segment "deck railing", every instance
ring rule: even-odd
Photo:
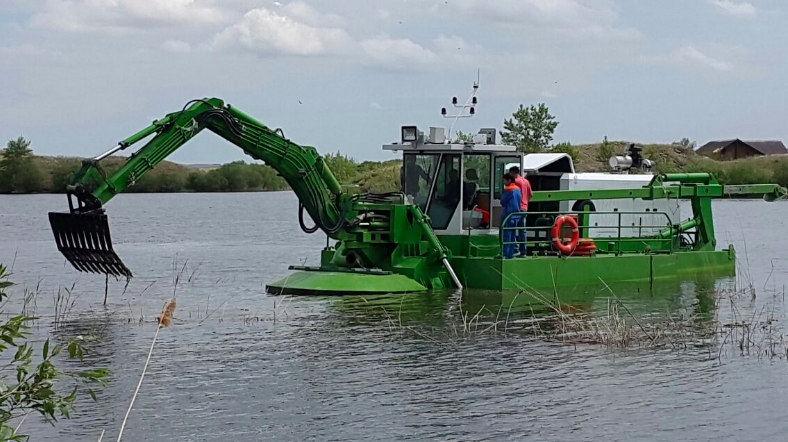
[[[538,232],[543,231],[547,232],[546,239],[529,240],[527,235],[525,243],[529,251],[534,246],[552,243],[552,224],[545,226],[506,226],[510,218],[516,216],[521,216],[530,218],[548,216],[555,218],[562,215],[576,215],[581,238],[589,237],[597,243],[598,253],[611,253],[620,254],[628,251],[635,252],[644,252],[648,248],[654,252],[671,253],[677,250],[676,235],[671,235],[665,239],[652,231],[659,229],[662,232],[677,229],[666,212],[623,212],[619,211],[607,212],[587,212],[566,213],[560,212],[518,212],[509,214],[502,222],[499,232],[499,241],[502,252],[505,245],[519,245],[524,243],[516,240],[508,242],[504,241],[504,232],[524,230],[531,232]],[[597,223],[591,224],[591,215],[616,216],[618,223],[611,225],[601,225]],[[622,217],[628,215],[638,215],[641,222],[636,225],[622,225]],[[617,235],[609,237],[593,237],[590,233],[594,230],[615,230]],[[652,218],[656,216],[664,218],[665,222],[661,224],[642,224],[643,217]],[[694,235],[693,231],[678,231],[677,235],[684,233]],[[641,245],[642,247],[631,247],[631,245]],[[657,245],[656,250],[651,249],[653,245]],[[645,229],[649,234],[643,235]]]

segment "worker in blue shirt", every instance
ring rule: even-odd
[[[521,220],[521,215],[513,215],[507,219],[508,214],[520,213],[521,192],[519,188],[515,183],[515,177],[507,172],[503,178],[504,191],[501,198],[501,204],[502,208],[501,215],[501,227],[518,227]],[[503,256],[506,260],[514,258],[517,248],[517,230],[511,229],[503,230],[503,239],[504,243],[510,243],[503,246]],[[506,221],[504,226],[504,219]]]

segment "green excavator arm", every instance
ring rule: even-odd
[[[78,211],[83,212],[99,209],[115,196],[134,184],[157,165],[203,130],[207,129],[236,145],[253,158],[263,161],[275,169],[290,185],[309,214],[325,232],[334,238],[341,227],[340,205],[344,196],[340,185],[321,157],[314,148],[297,145],[284,137],[282,131],[271,129],[237,109],[224,104],[221,99],[211,98],[192,101],[181,111],[170,114],[154,122],[148,127],[120,142],[116,148],[94,159],[85,160],[76,177],[72,192],[81,204]],[[100,162],[109,155],[129,147],[155,134],[154,138],[133,154],[120,169],[109,177],[101,167]]]
[[[50,221],[59,250],[78,270],[130,277],[131,272],[113,250],[104,204],[139,180],[148,172],[203,130],[207,129],[237,146],[254,159],[261,160],[274,169],[285,179],[299,199],[299,219],[302,229],[310,234],[320,229],[329,237],[338,241],[331,263],[331,269],[357,272],[364,269],[376,269],[407,276],[427,288],[441,288],[445,285],[460,285],[448,263],[449,253],[433,233],[427,218],[417,206],[405,204],[402,194],[350,194],[342,191],[342,187],[315,148],[296,144],[286,138],[281,130],[270,128],[241,111],[215,97],[190,101],[182,110],[169,114],[121,142],[114,148],[96,158],[85,160],[72,185],[67,189],[70,211],[66,213],[49,213]],[[154,136],[131,156],[120,169],[109,175],[101,167],[102,159]],[[314,227],[306,227],[303,215],[304,209],[315,223]]]

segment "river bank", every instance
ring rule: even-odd
[[[289,185],[267,165],[238,162],[212,166],[191,166],[164,161],[127,190],[136,193],[223,192],[250,192],[287,190]],[[692,150],[676,144],[644,144],[644,156],[656,163],[656,173],[690,172],[709,172],[714,174],[722,184],[733,184],[775,183],[788,187],[788,156],[775,156],[752,158],[733,161],[718,161],[698,155]],[[392,191],[399,188],[399,178],[400,160],[378,161],[357,161],[340,153],[325,155],[326,162],[343,185],[358,187],[361,191],[376,192]],[[27,191],[14,190],[10,193],[62,193],[73,180],[82,160],[72,157],[34,156],[35,167],[40,171],[38,182]],[[577,172],[604,172],[610,170],[603,159],[611,148],[616,152],[624,151],[628,142],[611,142],[606,147],[601,143],[570,146]],[[103,163],[105,171],[111,173],[123,165],[125,157],[109,157]]]

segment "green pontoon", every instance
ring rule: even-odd
[[[610,160],[618,174],[576,174],[569,156],[558,154],[520,154],[514,147],[495,144],[495,129],[484,129],[469,143],[449,143],[442,128],[431,128],[426,136],[414,126],[401,127],[400,141],[383,149],[403,153],[402,191],[382,194],[351,192],[340,185],[315,148],[292,143],[279,129],[273,130],[217,98],[193,100],[181,110],[165,116],[98,157],[84,161],[73,185],[68,187],[69,213],[50,213],[50,221],[59,250],[80,271],[129,277],[133,275],[114,250],[104,204],[131,186],[155,166],[206,128],[272,167],[287,181],[299,199],[299,224],[306,233],[324,232],[328,239],[318,267],[291,267],[292,275],[267,285],[269,294],[340,294],[407,293],[438,289],[479,288],[497,290],[575,286],[599,281],[647,283],[662,278],[675,278],[687,273],[734,274],[735,252],[732,246],[720,247],[715,240],[711,206],[712,199],[730,196],[763,196],[768,200],[783,198],[787,190],[775,185],[721,186],[711,174],[648,174],[649,162],[634,148]],[[528,257],[503,260],[500,216],[501,176],[515,164],[523,170],[535,189],[526,219]],[[112,175],[103,172],[101,160],[147,139],[143,146],[131,155],[123,167]],[[576,229],[553,229],[555,221],[569,217],[578,225]],[[690,216],[681,218],[681,209],[693,211]]]

